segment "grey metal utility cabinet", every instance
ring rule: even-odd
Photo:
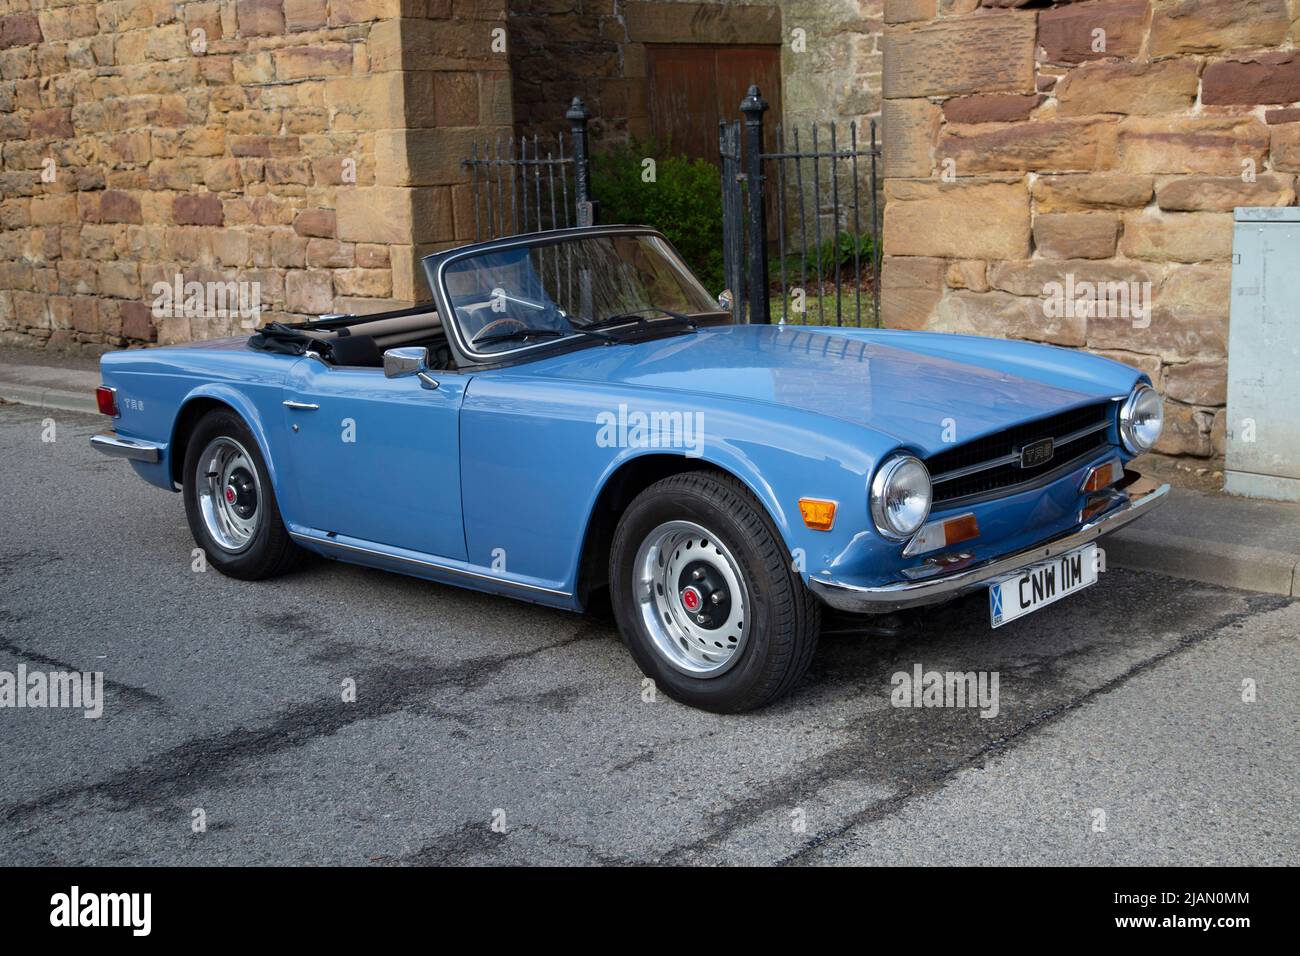
[[[1300,207],[1239,207],[1235,211],[1228,361],[1226,490],[1239,495],[1300,502]]]

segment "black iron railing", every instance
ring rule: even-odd
[[[743,322],[747,311],[744,293],[747,283],[744,275],[745,255],[744,226],[745,220],[745,199],[742,188],[745,178],[741,165],[740,124],[724,122],[720,124],[721,191],[723,224],[723,260],[724,280],[731,295],[731,310],[734,322]]]
[[[735,321],[759,323],[774,321],[813,325],[879,325],[880,215],[877,187],[878,160],[881,153],[874,119],[865,138],[857,123],[810,124],[805,128],[778,123],[773,130],[775,149],[765,149],[764,115],[768,106],[754,85],[739,106],[743,120],[721,122],[719,136],[724,273]],[[588,133],[589,112],[577,97],[565,115],[570,125],[569,135],[509,137],[475,145],[464,163],[469,170],[475,241],[595,223],[598,206],[592,194]]]
[[[543,138],[540,134],[507,138],[473,145],[472,155],[461,162],[470,170],[470,192],[474,213],[474,239],[480,241],[511,235],[593,224],[596,206],[591,195],[587,129],[589,113],[577,97],[565,116],[570,122],[570,134]]]
[[[871,120],[865,143],[857,124],[810,124],[805,130],[777,123],[774,151],[763,151],[763,116],[768,107],[757,87],[751,86],[739,109],[744,115],[743,151],[740,120],[720,124],[724,219],[724,259],[730,266],[726,279],[747,321],[759,323],[777,320],[802,324],[879,325],[880,222],[877,179],[880,151],[875,120]],[[780,295],[780,310],[772,309],[773,294]],[[775,222],[770,222],[769,207],[775,211]],[[748,263],[744,269],[730,265],[739,262]]]

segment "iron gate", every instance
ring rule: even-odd
[[[580,99],[575,97],[565,116],[570,122],[570,136],[560,133],[543,141],[541,135],[497,138],[494,143],[474,144],[472,155],[461,162],[470,170],[470,196],[474,211],[474,236],[476,242],[511,235],[594,224],[595,204],[591,194],[587,128],[590,115]]]
[[[745,243],[743,234],[745,219],[745,198],[743,194],[744,174],[742,170],[742,154],[739,122],[730,123],[723,121],[720,125],[721,188],[723,223],[723,251],[724,279],[731,296],[731,310],[734,323],[745,322]]]
[[[765,103],[757,86],[751,86],[740,106],[744,121],[722,122],[719,129],[723,265],[734,321],[857,326],[879,324],[880,225],[877,178],[880,150],[875,119],[871,121],[865,143],[856,122],[843,123],[809,124],[805,129],[776,124],[773,151],[763,149]],[[544,139],[538,134],[473,145],[473,154],[462,161],[469,171],[475,242],[529,232],[594,224],[598,206],[592,194],[588,142],[589,112],[576,96],[566,114],[571,132]]]
[[[861,143],[857,122],[848,122],[846,143],[838,123],[810,124],[805,132],[778,123],[775,129],[776,151],[763,150],[763,114],[768,108],[757,86],[751,86],[740,106],[743,121],[721,122],[719,140],[722,175],[724,266],[735,320],[763,323],[773,320],[772,295],[780,294],[780,307],[774,316],[783,323],[861,326],[879,324],[880,235],[877,172],[880,150],[875,119],[870,121],[868,141]],[[775,211],[775,222],[769,222],[769,204]]]

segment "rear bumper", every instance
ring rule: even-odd
[[[108,456],[155,464],[160,461],[162,446],[153,443],[121,437],[115,434],[98,434],[91,437],[90,442],[95,449]]]
[[[1170,485],[1164,484],[1143,494],[1116,494],[1121,503],[1070,532],[1009,555],[948,571],[936,567],[932,575],[878,586],[862,586],[825,577],[810,577],[808,584],[814,594],[832,608],[852,613],[877,614],[941,603],[955,598],[986,585],[993,579],[1084,545],[1137,519],[1158,505],[1170,491]]]

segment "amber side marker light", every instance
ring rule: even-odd
[[[96,398],[98,410],[101,413],[113,417],[118,417],[119,413],[116,403],[116,390],[110,387],[101,385],[96,388]]]
[[[812,498],[801,498],[798,503],[804,523],[810,530],[829,531],[833,526],[837,505],[836,501]]]

